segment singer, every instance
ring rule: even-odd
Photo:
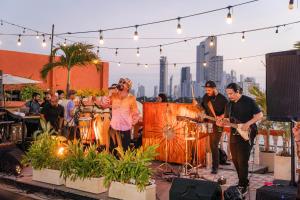
[[[136,97],[131,95],[129,95],[129,91],[132,87],[132,81],[127,78],[121,78],[116,86],[117,91],[102,99],[101,106],[105,108],[111,107],[112,111],[112,116],[110,124],[111,128],[111,136],[114,143],[126,150],[130,147],[131,134],[131,130],[133,126],[139,121],[139,114],[137,106]]]

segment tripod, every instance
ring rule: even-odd
[[[196,140],[195,139],[195,137],[188,137],[188,132],[187,123],[184,127],[184,131],[185,147],[185,162],[182,167],[182,175],[184,176],[188,176],[190,172],[191,171],[187,168],[193,168],[193,167],[188,161],[188,141]]]
[[[170,164],[168,162],[168,146],[169,146],[168,144],[170,139],[172,139],[174,133],[173,132],[172,128],[168,125],[166,125],[166,128],[165,126],[163,130],[165,141],[165,162],[158,166],[157,169],[163,172],[164,173],[173,172],[174,170]]]

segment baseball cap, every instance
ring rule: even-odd
[[[215,88],[216,86],[215,82],[210,80],[208,81],[207,81],[203,87]]]

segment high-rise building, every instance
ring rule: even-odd
[[[243,94],[247,96],[254,97],[249,91],[249,89],[253,87],[254,86],[258,87],[259,89],[259,84],[257,83],[256,82],[255,78],[251,77],[246,77],[242,83],[241,86],[243,90]]]
[[[168,77],[168,66],[167,57],[163,56],[161,56],[160,59],[160,74],[159,91],[160,93],[164,93],[167,94]]]
[[[172,94],[173,90],[172,92],[173,84],[173,75],[171,75],[169,85],[169,89],[168,96],[172,97],[173,96],[173,92]]]
[[[223,56],[216,56],[211,58],[212,63],[209,65],[208,70],[208,80],[213,80],[216,84],[218,88],[220,88],[223,76]]]
[[[181,87],[181,97],[191,97],[191,78],[190,67],[182,67],[181,70],[180,89]]]
[[[158,95],[158,86],[154,86],[154,95],[152,96],[157,97]]]
[[[236,71],[233,70],[232,69],[230,73],[231,77],[231,82],[237,83],[237,76]]]
[[[174,91],[173,97],[176,99],[180,98],[180,87],[177,85],[175,85],[174,88],[173,92]]]
[[[145,95],[145,87],[142,85],[140,85],[138,86],[137,97],[144,97]]]

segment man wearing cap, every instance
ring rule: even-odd
[[[205,95],[203,96],[201,105],[204,109],[206,114],[213,117],[218,118],[224,118],[224,116],[225,108],[228,102],[225,96],[218,92],[216,85],[214,81],[209,80],[205,83],[204,88],[205,86]],[[223,129],[219,127],[214,124],[213,127],[213,133],[209,135],[210,147],[212,155],[212,168],[211,173],[213,174],[217,174],[219,165],[219,152],[218,145],[220,141],[220,139],[222,135]]]
[[[110,124],[111,128],[111,136],[114,143],[126,150],[130,147],[131,134],[131,130],[133,126],[138,122],[139,118],[139,114],[137,106],[136,97],[129,94],[129,90],[131,89],[132,85],[132,81],[127,78],[121,78],[117,86],[117,92],[113,93],[108,97],[102,99],[101,106],[104,107],[112,107],[112,116]]]

